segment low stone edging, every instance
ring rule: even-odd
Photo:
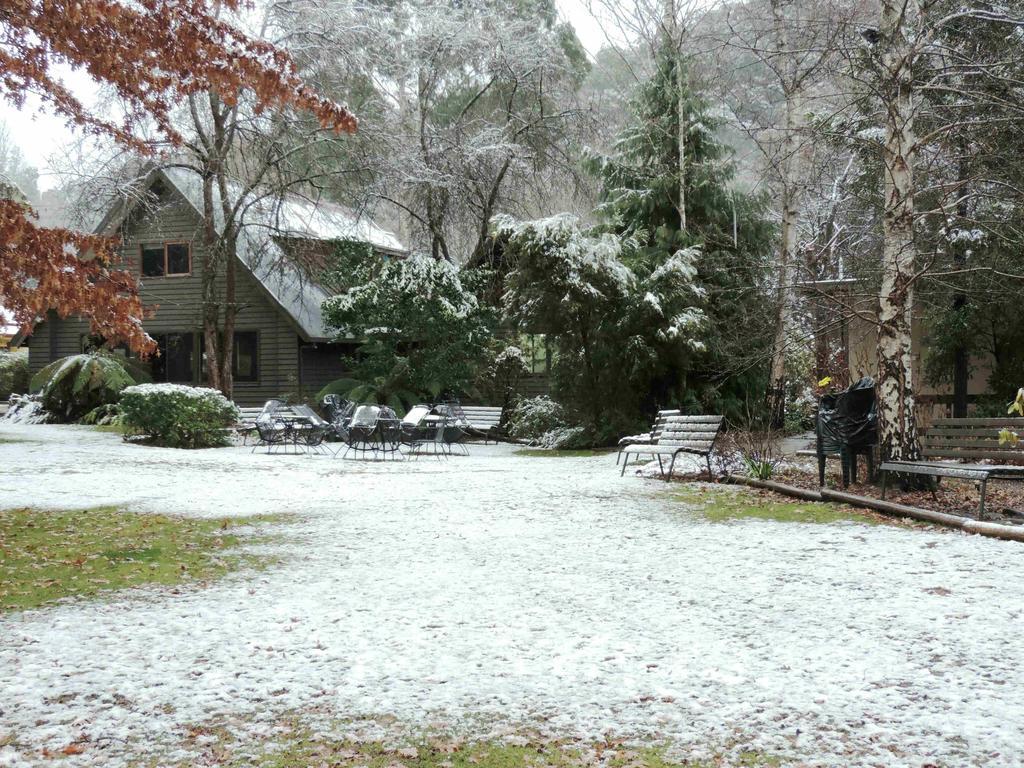
[[[894,515],[959,529],[965,532],[1007,540],[1024,542],[1024,526],[1011,526],[975,520],[970,518],[953,515],[825,488],[815,491],[771,481],[764,481],[737,475],[727,475],[724,479],[727,483],[741,484],[760,489],[769,490],[803,500],[822,502],[833,501],[870,509],[886,514]]]

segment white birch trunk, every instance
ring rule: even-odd
[[[687,228],[686,201],[686,152],[688,123],[686,107],[686,98],[687,92],[683,64],[681,37],[676,4],[675,0],[664,0],[662,10],[666,49],[672,52],[676,74],[676,100],[678,139],[678,173],[677,206],[680,218],[680,229],[685,232]]]
[[[914,235],[914,167],[916,151],[914,131],[915,104],[912,73],[916,41],[909,36],[920,24],[919,0],[883,0],[880,31],[883,106],[886,112],[884,167],[883,259],[878,321],[878,368],[877,389],[880,447],[883,459],[914,460],[920,456],[914,406],[911,327],[913,303],[913,276],[916,258]]]
[[[785,414],[786,352],[791,339],[795,301],[793,269],[797,251],[798,193],[797,165],[798,137],[800,128],[799,109],[799,90],[796,84],[795,63],[788,48],[786,24],[782,8],[784,0],[773,0],[772,7],[776,50],[782,63],[783,85],[785,96],[785,118],[778,165],[781,186],[780,203],[780,244],[778,260],[778,280],[776,302],[775,335],[773,342],[770,375],[770,413],[773,426],[779,427],[783,425]]]

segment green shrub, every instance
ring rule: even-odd
[[[538,441],[546,434],[555,430],[565,429],[568,425],[564,408],[558,403],[546,396],[537,397],[521,400],[511,412],[508,422],[508,432],[511,437],[518,440]]]
[[[508,409],[517,398],[523,377],[530,372],[521,348],[514,345],[508,345],[501,340],[495,340],[490,347],[490,361],[480,372],[475,388],[478,394],[483,396],[487,401]]]
[[[156,445],[179,448],[200,448],[224,446],[230,443],[229,428],[237,422],[240,414],[236,406],[217,390],[173,384],[143,384],[126,388],[121,394],[122,425],[129,431]]]
[[[322,306],[325,322],[344,339],[353,337],[364,340],[357,355],[348,358],[346,367],[357,384],[339,384],[332,392],[356,399],[374,399],[382,403],[393,404],[392,393],[398,391],[400,400],[408,391],[412,400],[437,399],[444,393],[458,394],[466,391],[473,382],[486,354],[488,341],[493,336],[494,310],[480,305],[473,293],[462,284],[459,271],[453,264],[423,256],[384,260],[376,272],[360,271],[355,277],[359,283],[326,301]],[[350,393],[359,384],[367,386],[367,391]]]
[[[0,349],[0,399],[7,399],[13,394],[25,394],[29,387],[29,372],[27,351],[12,352]]]
[[[46,366],[32,378],[30,385],[31,391],[38,391],[44,409],[51,414],[54,420],[65,422],[76,421],[99,406],[116,403],[123,389],[136,383],[137,379],[130,374],[123,359],[105,352],[95,352],[61,358]]]

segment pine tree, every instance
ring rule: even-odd
[[[744,391],[763,391],[764,363],[760,353],[770,346],[770,326],[761,297],[773,232],[765,216],[766,198],[737,190],[731,150],[715,136],[722,122],[713,116],[706,100],[691,88],[685,66],[669,45],[663,45],[657,56],[655,71],[633,103],[633,119],[613,147],[611,155],[592,158],[591,164],[602,185],[602,200],[598,208],[603,229],[638,241],[632,267],[640,275],[648,274],[681,250],[697,248],[697,282],[704,295],[700,305],[707,317],[706,352],[697,357],[689,356],[670,365],[652,396],[667,405],[669,400],[711,408],[737,413]],[[683,152],[679,153],[681,117],[685,128]],[[680,199],[685,200],[685,211],[679,211]],[[679,194],[681,179],[685,193]]]

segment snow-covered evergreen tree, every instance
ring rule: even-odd
[[[698,397],[704,407],[729,410],[738,406],[742,390],[752,388],[754,374],[764,375],[763,351],[770,346],[770,330],[762,300],[767,259],[772,247],[772,228],[765,216],[766,199],[737,189],[731,151],[715,135],[721,124],[700,94],[691,89],[683,63],[666,45],[657,54],[656,71],[633,102],[633,119],[614,146],[613,154],[590,158],[602,185],[602,200],[598,208],[603,230],[636,241],[629,263],[642,279],[683,253],[690,253],[695,268],[693,306],[708,317],[702,332],[705,352],[681,365],[664,366],[665,378],[652,383],[654,396],[662,403],[676,405],[684,398]],[[679,153],[680,117],[684,128],[683,153]]]
[[[554,390],[559,400],[569,406],[575,418],[593,426],[592,440],[600,441],[637,427],[648,410],[659,403],[658,384],[687,369],[694,356],[704,351],[705,315],[696,305],[703,299],[701,289],[695,284],[697,251],[683,248],[654,268],[638,273],[630,266],[640,261],[636,240],[608,233],[586,233],[574,216],[563,214],[539,221],[519,222],[507,217],[496,217],[494,235],[514,269],[508,273],[504,297],[506,317],[523,331],[546,334],[555,347]]]

